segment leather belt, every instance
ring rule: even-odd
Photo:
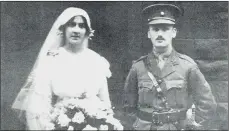
[[[172,123],[177,122],[177,121],[186,119],[186,115],[187,109],[179,109],[181,110],[175,109],[177,110],[172,110],[165,112],[155,112],[151,113],[145,112],[140,110],[138,113],[138,117],[143,120],[149,121],[157,125],[161,125],[165,123]]]

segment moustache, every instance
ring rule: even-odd
[[[166,40],[162,37],[158,37],[158,38],[155,39],[157,40]]]

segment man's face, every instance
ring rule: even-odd
[[[165,48],[172,44],[172,39],[176,37],[177,30],[176,29],[173,25],[165,24],[156,24],[154,25],[149,25],[148,36],[148,38],[150,38],[152,43],[155,48]]]
[[[68,44],[78,44],[76,45],[82,44],[86,37],[87,38],[89,37],[86,34],[86,24],[83,19],[82,16],[76,16],[73,20],[69,22],[65,29],[65,42]]]

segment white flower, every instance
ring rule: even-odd
[[[73,118],[72,117],[72,122],[74,122],[79,123],[79,124],[84,122],[85,118],[83,113],[82,112],[79,112],[75,113],[75,114]]]
[[[55,129],[55,127],[54,123],[52,123],[49,115],[47,114],[42,114],[41,116],[40,114],[39,121],[40,123],[46,131],[47,128],[47,130],[51,130]]]
[[[107,113],[106,112],[101,110],[97,110],[96,113],[95,118],[100,119],[105,118],[106,120],[107,116]]]
[[[55,125],[52,123],[47,123],[45,126],[45,130],[54,130],[55,129]]]
[[[107,125],[100,125],[99,130],[108,130],[109,129]]]
[[[101,99],[97,97],[90,97],[89,99],[88,97],[88,102],[90,106],[90,103],[97,103],[93,105],[95,108],[102,110],[108,110],[109,108],[109,106],[103,101],[101,101]]]
[[[70,120],[66,114],[60,114],[58,118],[58,125],[59,123],[62,127],[67,126],[68,126],[68,125],[71,120],[71,118]]]
[[[82,130],[97,130],[97,128],[93,127],[89,125],[88,125]]]
[[[66,113],[67,111],[67,110],[64,106],[63,104],[59,104],[55,106],[53,110],[53,113],[57,114]]]
[[[74,130],[74,127],[70,126],[69,126],[68,130]]]
[[[114,125],[114,130],[123,130],[123,127],[119,120],[115,119],[113,116],[109,116],[106,121],[106,122],[111,124]]]
[[[64,107],[64,105],[62,101],[60,103],[59,101],[56,105],[55,103],[55,108],[56,108],[60,109]]]
[[[60,114],[61,110],[58,108],[53,108],[53,109],[50,115],[51,120],[55,120],[58,115]]]
[[[64,105],[72,109],[78,105],[78,99],[74,98],[70,98],[72,99],[68,99],[63,101]]]
[[[90,107],[92,108],[85,108],[84,112],[89,116],[95,118],[99,119],[104,118],[106,119],[107,115],[107,113],[106,112],[94,107]]]
[[[73,109],[74,109],[75,106],[73,105],[69,105],[68,108]]]
[[[83,109],[85,113],[91,117],[93,117],[98,119],[105,118],[106,120],[107,115],[113,111],[109,110],[108,106],[102,101],[97,97],[90,97],[88,98],[89,97],[85,98],[83,103],[82,104]],[[91,103],[96,103],[92,105]]]

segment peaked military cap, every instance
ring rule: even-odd
[[[176,24],[176,22],[180,16],[182,16],[184,11],[183,10],[177,3],[171,2],[170,3],[168,2],[165,3],[161,2],[156,2],[158,3],[148,4],[148,5],[144,7],[142,11],[144,19],[147,19],[148,24]]]

